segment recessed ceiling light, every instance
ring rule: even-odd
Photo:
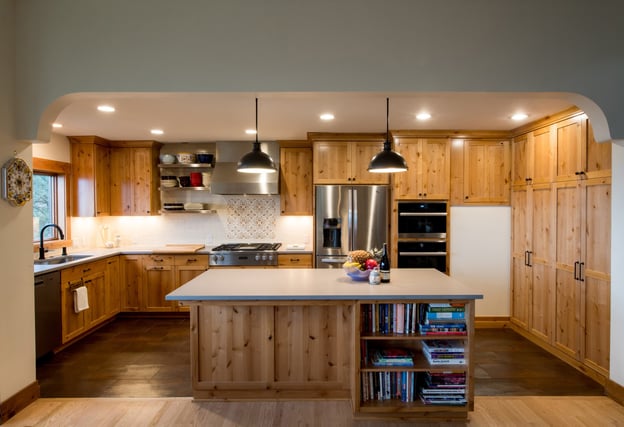
[[[114,112],[115,110],[116,109],[112,106],[108,105],[101,105],[97,107],[98,110],[102,112]]]
[[[511,119],[515,121],[520,121],[525,119],[529,116],[525,113],[516,113],[511,116]]]
[[[329,113],[325,113],[320,115],[320,119],[324,121],[330,121],[334,119],[335,117],[333,114]]]
[[[428,112],[423,112],[416,115],[416,117],[417,119],[422,121],[427,120],[431,118],[431,114],[427,113]]]
[[[249,129],[245,130],[245,133],[249,135],[254,135],[256,134],[256,130],[254,129]]]
[[[60,123],[53,123],[52,126],[54,128],[61,128],[64,126]]]
[[[156,135],[160,135],[164,134],[164,131],[160,129],[151,129],[150,132],[151,134]]]

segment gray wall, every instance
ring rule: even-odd
[[[0,0],[0,153],[4,162],[15,152],[28,159],[30,150],[14,140],[49,139],[49,124],[73,93],[89,91],[412,91],[481,91],[570,92],[578,95],[575,103],[590,116],[598,139],[624,139],[624,46],[620,32],[624,6],[622,0],[602,0],[596,3],[577,0],[468,0],[359,0],[323,1],[161,0]],[[29,242],[19,240],[32,232],[29,208],[14,208],[0,202],[0,221],[3,239],[0,261],[0,379],[0,402],[34,381],[34,332],[32,310],[32,255]],[[612,352],[612,379],[624,385],[624,358],[621,351]],[[622,269],[613,259],[613,289],[624,288]],[[614,207],[624,205],[624,191],[614,179]],[[614,157],[614,176],[620,176],[624,153],[619,149]],[[613,293],[612,307],[624,305],[624,295]],[[621,228],[614,227],[612,242],[624,241]],[[613,328],[612,342],[624,342],[617,328]]]

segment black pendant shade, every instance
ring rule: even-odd
[[[238,162],[237,171],[243,173],[275,173],[277,169],[273,160],[269,155],[261,151],[260,144],[258,140],[258,100],[256,97],[256,136],[253,145],[252,151],[244,155]]]
[[[370,162],[367,171],[375,173],[390,173],[405,172],[408,168],[405,159],[398,153],[392,150],[389,135],[389,98],[387,98],[387,113],[386,122],[387,126],[386,133],[386,139],[383,145],[383,150],[373,157]]]

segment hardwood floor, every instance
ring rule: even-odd
[[[40,384],[42,397],[188,397],[192,395],[190,376],[189,321],[184,318],[149,318],[121,317],[91,335],[54,356],[40,361],[37,367],[37,377]],[[475,396],[543,396],[604,395],[604,390],[600,385],[509,329],[477,329],[475,340]]]
[[[43,396],[4,425],[11,426],[78,426],[89,425],[112,426],[169,426],[174,425],[205,426],[404,426],[413,423],[372,420],[353,420],[350,401],[195,402],[191,398],[188,319],[148,318],[121,317],[56,355],[39,361],[36,371]],[[468,423],[417,423],[420,426],[566,426],[624,425],[624,408],[607,397],[600,385],[508,329],[477,329],[475,341],[475,411],[470,413]]]
[[[195,402],[190,398],[113,398],[59,399],[55,398],[38,400],[7,422],[5,426],[158,426],[208,426],[212,427],[229,426],[356,426],[363,427],[416,425],[412,422],[394,422],[375,420],[353,420],[349,401],[302,401],[226,402]],[[475,399],[475,411],[470,413],[468,422],[431,422],[417,423],[418,426],[442,426],[446,427],[465,426],[473,427],[508,426],[613,426],[624,425],[624,408],[608,398],[599,396],[581,397],[496,397],[480,396]]]

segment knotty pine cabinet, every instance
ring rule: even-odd
[[[312,215],[313,197],[312,174],[312,149],[309,143],[305,140],[304,145],[293,145],[293,143],[284,142],[280,142],[280,209],[281,215]]]
[[[110,148],[107,140],[94,136],[67,137],[71,144],[71,163],[72,167],[71,184],[71,216],[83,217],[106,216],[110,214]]]
[[[513,165],[512,180],[512,282],[511,321],[516,330],[535,340],[569,363],[582,369],[601,382],[608,378],[610,318],[611,144],[597,144],[593,137],[590,124],[584,115],[574,112],[515,137],[512,146]]]
[[[308,398],[349,398],[352,374],[352,347],[353,310],[350,302],[301,301],[283,302],[262,301],[262,304],[226,303],[205,302],[191,307],[191,327],[194,332],[191,337],[195,349],[192,353],[193,386],[195,398],[237,399],[242,398],[285,398],[301,396]]]
[[[309,138],[313,143],[313,184],[389,184],[389,174],[371,173],[366,170],[372,158],[383,149],[384,136],[375,134],[368,135],[310,134]]]
[[[61,293],[62,315],[62,343],[64,344],[68,342],[113,316],[107,304],[109,279],[106,260],[97,260],[61,270]],[[76,313],[74,309],[74,290],[82,286],[87,287],[89,308]]]
[[[296,253],[292,254],[278,254],[278,268],[313,268],[313,259],[312,254],[303,254]]]
[[[405,172],[393,174],[392,178],[393,196],[394,200],[416,200],[420,199],[439,200],[448,200],[450,196],[450,138],[425,138],[406,136],[400,132],[393,132],[394,140],[394,150],[398,152],[406,159],[409,169]]]
[[[165,296],[175,289],[208,269],[208,255],[202,254],[155,254],[151,255],[120,255],[121,273],[124,283],[121,294],[121,311],[146,312],[188,311],[187,307],[181,306],[171,301],[166,301]]]

